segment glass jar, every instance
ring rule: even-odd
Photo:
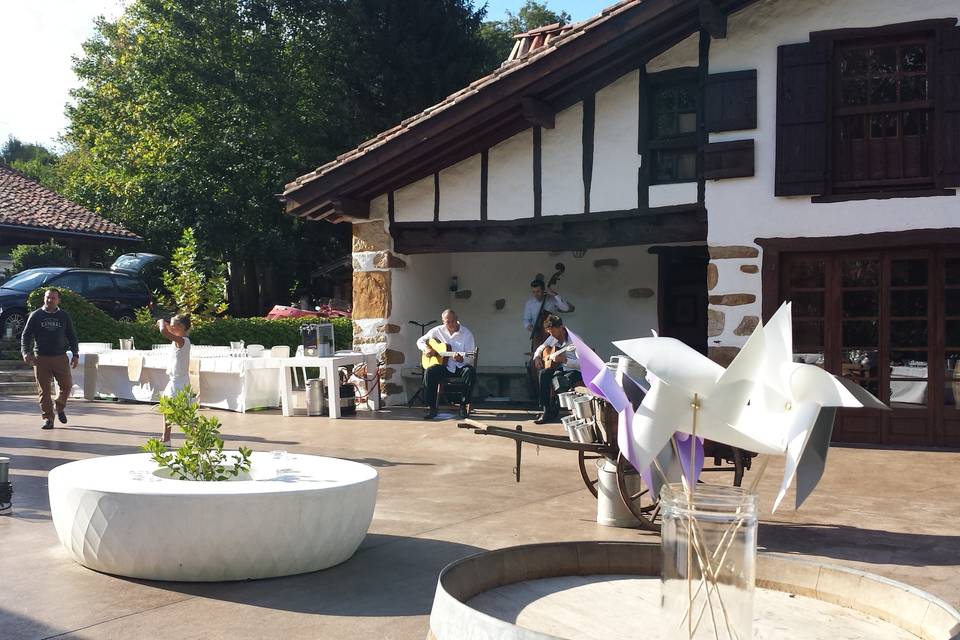
[[[661,617],[666,638],[747,640],[753,637],[752,630],[756,556],[756,495],[737,487],[697,484],[692,497],[688,497],[679,483],[662,487],[660,498],[662,521]]]

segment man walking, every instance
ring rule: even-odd
[[[67,423],[65,408],[72,385],[71,368],[76,368],[79,362],[79,349],[78,340],[70,316],[60,308],[60,291],[54,288],[45,290],[43,306],[30,314],[24,328],[21,339],[21,349],[24,362],[34,366],[36,380],[39,386],[39,399],[44,421],[42,429],[53,429],[54,403],[51,398],[52,379],[56,379],[60,392],[55,402],[56,414],[61,423]],[[68,362],[66,352],[68,348],[72,353],[72,360]]]

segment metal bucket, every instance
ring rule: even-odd
[[[120,350],[134,350],[134,337],[129,338],[120,338],[119,340]]]
[[[576,441],[582,443],[592,443],[596,441],[596,438],[592,422],[583,421],[582,423],[578,424],[572,428]]]
[[[565,409],[572,410],[574,401],[579,395],[578,393],[570,391],[572,392],[565,392],[558,394],[558,400],[561,407]]]
[[[564,428],[571,442],[577,442],[575,434],[573,430],[574,425],[580,422],[584,422],[575,416],[571,415],[572,416],[566,416],[561,419]]]
[[[324,381],[320,379],[315,378],[306,380],[306,411],[308,416],[319,416],[324,414]]]
[[[573,407],[574,414],[579,418],[586,420],[591,419],[594,415],[594,411],[592,403],[592,398],[589,396],[580,396],[574,400]]]

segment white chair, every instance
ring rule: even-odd
[[[259,344],[251,344],[246,347],[247,356],[255,358],[261,357],[264,351],[264,346]]]
[[[279,345],[277,346],[273,346],[270,351],[270,357],[279,358],[288,358],[290,355],[290,347],[287,345]]]

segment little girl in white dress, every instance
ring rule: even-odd
[[[169,322],[163,318],[157,322],[160,333],[172,342],[172,357],[167,370],[170,379],[168,385],[161,394],[165,397],[173,397],[178,392],[189,385],[189,372],[190,350],[191,344],[188,336],[191,326],[190,314],[180,314],[172,317]],[[171,447],[171,427],[164,419],[162,441],[167,447]]]

